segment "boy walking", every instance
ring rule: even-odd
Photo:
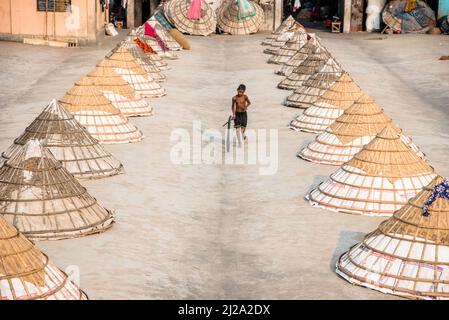
[[[251,103],[248,97],[245,93],[247,87],[241,83],[237,89],[237,95],[232,98],[232,118],[234,121],[234,125],[237,131],[237,136],[240,141],[240,134],[244,137],[242,138],[246,141],[246,137],[245,133],[247,125],[247,109]]]

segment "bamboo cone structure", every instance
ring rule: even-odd
[[[137,93],[144,97],[153,98],[161,97],[167,94],[165,89],[164,89],[150,77],[148,75],[138,64],[126,48],[120,47],[115,51],[114,51],[96,66],[111,68],[123,77]]]
[[[156,52],[159,57],[171,60],[175,60],[179,58],[178,57],[174,52],[169,49],[165,49],[161,47],[156,38],[150,37],[152,36],[145,35],[145,26],[143,25],[133,30],[130,35],[133,36],[137,36],[143,41],[147,44]]]
[[[128,117],[137,116],[149,116],[153,115],[153,109],[143,98],[136,94],[134,89],[112,68],[108,68],[100,66],[96,66],[87,76],[103,95],[111,102],[113,106],[120,110],[123,115]]]
[[[136,61],[140,67],[142,67],[153,80],[157,82],[166,82],[166,76],[162,73],[160,68],[156,66],[158,65],[151,59],[150,55],[145,54],[143,50],[134,42],[133,37],[127,37],[127,39],[121,43],[121,47],[126,48]]]
[[[430,299],[449,299],[449,245],[448,241],[449,209],[449,202],[447,197],[448,181],[438,175],[432,182],[387,220],[382,222],[377,229],[364,237],[363,241],[355,245],[339,258],[336,267],[336,273],[350,283],[370,288],[381,292],[409,298]]]
[[[217,10],[217,25],[219,29],[226,33],[233,35],[245,35],[252,34],[257,32],[264,21],[264,12],[262,8],[256,3],[252,1],[249,1],[250,6],[254,8],[255,12],[254,16],[243,19],[239,19],[239,9],[237,3],[233,0],[224,0],[221,5]]]
[[[278,84],[278,88],[286,90],[295,90],[304,84],[303,83],[320,70],[327,62],[331,58],[328,52],[320,48],[318,48],[296,68],[292,72],[292,73]]]
[[[261,44],[265,46],[271,45],[272,42],[281,34],[292,27],[295,22],[295,20],[290,14],[290,16],[286,18],[274,32],[264,40]]]
[[[359,99],[362,94],[362,91],[359,87],[350,77],[345,71],[340,78],[315,102],[299,116],[291,121],[290,128],[294,130],[316,133],[321,133],[340,116],[341,116],[346,109],[353,105],[355,101]]]
[[[341,75],[343,71],[341,67],[333,58],[329,58],[326,63],[320,71],[311,76],[308,80],[304,82],[302,86],[296,89],[291,95],[287,97],[284,103],[285,106],[306,109],[312,105],[317,99],[321,97],[324,93]]]
[[[308,40],[308,35],[303,29],[299,29],[295,31],[293,36],[288,40],[284,46],[280,48],[277,52],[268,59],[267,63],[279,64],[283,64],[285,63],[298,52],[298,50],[306,44]]]
[[[375,216],[389,216],[406,204],[408,199],[413,197],[432,181],[435,176],[433,168],[424,161],[401,137],[400,131],[390,123],[370,142],[350,160],[344,164],[326,180],[308,194],[307,198],[311,205],[338,212]]]
[[[296,30],[301,29],[306,30],[299,23],[295,22],[296,23],[293,23],[292,27],[286,30],[282,33],[277,36],[271,43],[263,52],[263,53],[268,54],[276,54],[279,49],[285,45],[288,40],[293,36]]]
[[[180,31],[186,34],[207,36],[215,31],[217,23],[216,15],[213,9],[206,1],[202,0],[201,5],[202,9],[200,20],[190,20],[187,16],[188,9],[190,4],[190,0],[172,0],[164,3],[163,9],[167,19]]]
[[[374,101],[372,98],[363,93],[360,97],[351,107],[347,108],[341,116],[322,133],[317,136],[311,143],[298,152],[298,157],[310,161],[318,163],[339,166],[348,161],[368,143],[388,124],[393,122]],[[407,136],[401,135],[401,139],[408,143],[413,150],[418,153],[420,157],[424,159],[425,157]]]
[[[163,56],[155,51],[157,53],[148,53],[144,51],[145,55],[146,53],[146,58],[142,60],[146,63],[151,64],[155,66],[160,70],[162,71],[169,70],[170,68],[167,63]],[[139,40],[146,44],[146,42],[141,35],[137,35],[136,29],[135,29],[130,32],[130,35],[135,43]],[[140,46],[138,47],[143,50]]]
[[[1,216],[0,217],[0,254],[0,289],[0,300],[88,300],[87,295],[74,284],[62,270],[61,270],[29,240]]]
[[[51,153],[40,144],[38,140],[29,140],[25,145],[11,156],[0,168],[0,213],[8,222],[12,224],[22,233],[29,238],[35,240],[54,240],[80,237],[102,232],[110,228],[114,221],[113,213],[100,206],[97,202],[62,165]]]
[[[317,45],[313,39],[309,39],[304,46],[303,46],[287,61],[283,64],[281,66],[275,73],[281,75],[288,77],[293,71],[295,69],[302,63],[317,49]]]
[[[50,103],[34,121],[26,128],[24,133],[20,135],[2,156],[7,160],[30,140],[38,140],[44,147],[48,148],[58,161],[60,161],[66,170],[78,178],[87,178],[91,179],[107,177],[123,173],[123,168],[122,164],[100,145],[74,118],[65,108],[58,104],[56,100],[52,100]]]
[[[82,126],[84,126],[91,135],[102,144],[111,144],[137,142],[143,140],[143,134],[133,125],[129,121],[118,109],[114,107],[111,103],[94,84],[92,80],[88,77],[84,77],[74,85],[59,102],[67,109]]]
[[[169,33],[153,16],[147,21],[156,31],[159,36],[164,42],[171,51],[179,51],[183,49],[180,45]]]

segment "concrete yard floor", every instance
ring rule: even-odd
[[[192,51],[179,52],[179,60],[169,61],[168,82],[163,84],[169,93],[165,98],[150,100],[156,111],[152,118],[134,118],[130,120],[144,132],[146,139],[138,144],[106,146],[124,165],[126,174],[106,179],[81,182],[106,207],[116,210],[117,222],[111,230],[101,234],[78,239],[36,243],[61,269],[73,264],[79,267],[82,287],[92,299],[388,299],[395,297],[348,284],[333,272],[337,257],[375,228],[384,219],[335,213],[310,207],[304,199],[305,194],[337,168],[301,161],[295,155],[299,147],[312,139],[314,135],[291,131],[285,125],[301,111],[280,105],[289,92],[275,89],[281,78],[273,73],[276,66],[265,63],[268,57],[260,44],[266,33],[249,36],[230,36],[190,37]],[[344,35],[319,32],[324,44],[361,87],[379,103],[428,156],[438,174],[449,176],[449,117],[447,112],[449,96],[449,61],[438,61],[439,56],[449,54],[449,36],[399,35],[384,36],[365,34]],[[52,98],[62,96],[76,80],[93,68],[95,64],[118,40],[110,39],[100,46],[72,49],[38,47],[0,41],[0,150],[5,150]],[[256,165],[175,165],[170,161],[171,133],[176,128],[184,128],[191,132],[193,120],[201,120],[203,129],[220,129],[230,113],[230,100],[238,84],[246,83],[252,103],[249,116],[250,128],[279,129],[279,168],[275,175],[260,175]]]

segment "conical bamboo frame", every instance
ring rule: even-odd
[[[238,19],[239,13],[237,3],[233,0],[224,0],[220,7],[217,11],[217,24],[219,29],[226,33],[233,35],[245,35],[252,34],[257,32],[264,21],[264,12],[262,8],[256,3],[252,1],[249,1],[250,5],[255,9],[255,15],[242,20]]]
[[[263,52],[263,53],[268,54],[276,54],[276,53],[281,47],[285,45],[288,40],[293,36],[295,31],[299,29],[303,29],[305,31],[304,27],[295,21],[290,28],[286,30],[282,33],[277,36],[272,42]]]
[[[23,134],[17,138],[7,151],[2,154],[3,158],[8,159],[26,144],[29,140],[39,140],[41,144],[50,150],[57,160],[61,162],[65,169],[78,178],[88,178],[90,179],[103,178],[123,173],[123,165],[100,145],[74,118],[66,109],[53,100],[25,130]]]
[[[376,216],[391,216],[397,210],[407,203],[407,200],[413,197],[432,181],[435,176],[433,168],[424,161],[401,137],[400,130],[388,123],[385,128],[369,143],[349,161],[344,164],[326,180],[308,194],[307,198],[311,205],[337,212]]]
[[[160,68],[156,65],[149,55],[145,54],[143,50],[135,43],[132,37],[128,37],[123,43],[122,41],[121,47],[126,48],[136,61],[139,66],[143,68],[152,79],[157,82],[166,82],[166,76],[162,73]]]
[[[313,39],[309,39],[304,46],[303,46],[286,62],[274,73],[288,77],[293,71],[297,67],[302,63],[317,49],[317,45]]]
[[[160,85],[150,78],[144,69],[140,67],[136,61],[126,48],[119,47],[103,60],[98,66],[113,68],[119,74],[130,84],[137,93],[144,97],[153,98],[161,97],[166,95],[166,90],[160,87]]]
[[[146,55],[146,59],[143,61],[149,64],[152,64],[158,68],[162,71],[169,70],[170,68],[164,58],[164,57],[159,54],[154,50],[153,51],[157,53],[148,53],[144,51]],[[142,51],[143,49],[137,44],[136,40],[146,44],[145,40],[141,36],[137,34],[135,30],[131,30],[130,34],[133,39],[133,43],[134,41]]]
[[[449,204],[447,199],[439,198],[429,206],[429,216],[423,216],[422,212],[424,204],[437,187],[444,182],[443,177],[437,176],[434,180],[389,219],[381,223],[377,229],[364,237],[363,241],[355,245],[338,259],[335,272],[350,283],[370,288],[381,292],[409,298],[428,299],[449,299],[449,242]]]
[[[107,68],[98,66],[87,75],[89,79],[112,104],[115,107],[119,109],[122,114],[128,117],[137,116],[149,116],[153,115],[153,109],[144,99],[137,95],[134,89],[116,72],[111,68]]]
[[[59,102],[67,109],[82,126],[84,126],[91,135],[102,144],[112,144],[138,142],[142,140],[143,136],[142,132],[129,122],[127,118],[121,113],[119,109],[115,108],[111,103],[94,84],[90,77],[85,77],[78,81],[75,85]]]
[[[297,67],[292,71],[292,73],[278,84],[278,88],[286,90],[295,90],[304,84],[303,83],[320,70],[327,62],[331,58],[328,52],[321,48],[317,48],[316,50]]]
[[[217,24],[216,15],[213,9],[206,1],[202,0],[201,7],[202,7],[201,18],[198,20],[191,20],[187,18],[187,13],[190,2],[189,0],[172,0],[164,4],[164,11],[166,15],[176,28],[183,33],[206,36],[214,32]]]
[[[274,41],[277,37],[280,34],[291,28],[295,22],[295,20],[290,14],[290,16],[286,18],[274,32],[264,40],[261,44],[266,46],[271,45],[272,41]]]
[[[182,48],[179,44],[157,20],[153,16],[147,21],[156,31],[159,36],[166,44],[168,48],[172,51],[178,51],[182,50]]]
[[[0,215],[0,248],[3,248],[0,252],[0,285],[0,300],[87,300],[87,295],[72,282],[65,273],[53,264],[48,257],[36,248],[33,243],[29,240],[14,227],[10,224]]]
[[[324,164],[339,166],[348,161],[368,143],[388,124],[392,122],[391,118],[385,115],[384,111],[376,104],[374,100],[367,95],[363,93],[360,97],[351,107],[347,108],[341,116],[322,133],[317,136],[314,140],[298,152],[298,157],[308,161]],[[424,154],[412,143],[411,139],[401,134],[402,139],[409,144],[411,148],[421,156],[421,158],[425,158]]]
[[[44,148],[37,140],[30,140],[0,167],[0,214],[28,238],[34,240],[55,240],[80,237],[103,232],[110,228],[114,221],[113,214],[101,206],[73,176],[54,157],[49,150]]]
[[[355,101],[359,99],[362,94],[362,91],[359,87],[350,77],[345,71],[340,78],[315,102],[300,115],[291,121],[290,128],[294,130],[315,133],[321,133],[340,116],[341,116],[346,109],[353,105]]]
[[[303,85],[295,90],[291,95],[287,97],[284,103],[285,106],[306,109],[321,97],[330,86],[337,81],[343,71],[340,65],[331,57],[320,71],[311,76]]]
[[[268,59],[267,63],[279,64],[283,64],[290,60],[290,58],[294,56],[308,41],[307,39],[308,35],[303,29],[299,29],[295,31],[295,32],[292,38],[290,38],[284,46],[280,48],[277,52]]]
[[[136,35],[156,52],[158,56],[163,58],[166,59],[174,60],[178,59],[178,57],[174,52],[169,49],[165,49],[165,50],[161,47],[156,39],[150,36],[146,35],[145,34],[145,29],[144,25],[141,26],[133,30],[130,35],[132,36]]]

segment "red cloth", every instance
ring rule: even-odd
[[[147,22],[145,24],[145,35],[147,35],[156,39],[159,45],[162,49],[164,51],[168,51],[169,49],[167,45],[165,43],[159,36],[154,28]]]
[[[145,53],[153,54],[157,54],[157,53],[151,46],[144,42],[139,38],[135,38],[134,41]]]
[[[187,14],[187,18],[191,20],[199,20],[201,17],[201,1],[203,0],[192,0],[192,1],[189,6]]]

